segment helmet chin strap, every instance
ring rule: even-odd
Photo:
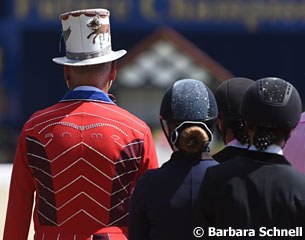
[[[165,135],[168,142],[170,146],[173,151],[177,151],[177,149],[172,143],[170,139],[170,135],[169,131],[166,130],[166,127],[169,128],[167,127],[169,126],[165,126],[164,122],[160,117],[160,124],[162,128],[164,135]],[[167,125],[167,123],[165,124]]]

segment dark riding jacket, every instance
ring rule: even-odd
[[[219,164],[214,160],[208,155],[207,159],[202,159],[200,155],[193,157],[184,155],[180,152],[174,152],[169,161],[163,164],[161,168],[148,171],[138,180],[131,199],[129,221],[129,240],[167,240],[171,239],[180,240],[191,239],[193,230],[193,222],[192,222],[194,207],[200,185],[207,168]]]

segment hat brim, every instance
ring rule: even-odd
[[[83,66],[99,64],[113,61],[118,59],[125,55],[128,52],[125,50],[120,50],[118,51],[113,51],[108,54],[107,55],[94,58],[80,60],[76,60],[70,59],[66,57],[59,57],[51,59],[54,61],[52,62],[54,62],[61,65],[76,66]]]

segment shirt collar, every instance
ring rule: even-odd
[[[79,86],[74,88],[72,91],[92,91],[103,92],[101,89],[97,88],[98,87],[83,85],[85,86]]]
[[[243,144],[239,141],[237,139],[233,139],[233,140],[229,142],[226,146],[229,146],[236,147],[244,149],[248,149],[248,144]]]
[[[78,100],[85,101],[89,101],[100,102],[104,103],[115,104],[109,96],[109,95],[105,93],[101,90],[95,87],[91,86],[80,86],[75,88],[67,93],[66,93],[62,100],[59,102],[72,101],[80,101]]]
[[[261,152],[273,153],[276,154],[283,155],[283,151],[281,147],[279,145],[273,144],[269,146],[268,145],[267,149],[260,151]],[[258,149],[253,145],[252,144],[249,148],[249,150],[256,151],[258,151]]]

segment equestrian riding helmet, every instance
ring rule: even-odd
[[[169,123],[174,123],[178,124],[186,121],[199,122],[203,122],[206,124],[210,131],[213,131],[216,121],[218,115],[218,111],[216,101],[213,94],[209,88],[202,82],[198,80],[190,79],[183,79],[175,82],[173,86],[168,89],[163,97],[160,109],[160,119],[165,121]]]
[[[274,77],[268,77],[257,80],[254,84],[252,84],[245,94],[241,108],[241,112],[247,122],[255,125],[274,128],[291,129],[296,126],[300,119],[302,108],[302,103],[298,92],[294,86],[288,82],[280,78]]]
[[[232,78],[222,82],[216,89],[214,93],[217,102],[218,110],[220,114],[229,115],[233,117],[236,116],[240,114],[240,107],[242,100],[243,97],[245,93],[248,88],[254,81],[248,78],[236,77],[237,78]]]

